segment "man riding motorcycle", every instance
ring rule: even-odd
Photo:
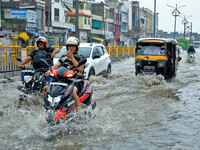
[[[194,45],[190,45],[187,51],[188,55],[190,53],[195,53],[196,52],[193,46]]]
[[[36,42],[37,44],[38,50],[35,50],[30,53],[21,63],[22,64],[18,65],[18,69],[22,68],[22,66],[26,64],[32,60],[33,60],[33,67],[34,69],[38,69],[42,67],[41,64],[39,60],[42,59],[46,60],[51,67],[53,65],[53,61],[52,58],[57,54],[55,53],[59,53],[60,49],[58,48],[50,49],[52,48],[47,48],[47,44],[48,42],[46,38],[44,37],[38,37]],[[51,80],[51,78],[50,77],[46,77],[46,85],[50,85],[49,84]],[[23,74],[21,76],[22,78],[22,82],[23,80]]]
[[[47,76],[48,76],[52,70],[55,70],[60,67],[63,66],[69,69],[70,69],[75,66],[77,66],[80,59],[82,59],[81,55],[77,54],[77,52],[79,49],[79,40],[75,37],[70,37],[66,40],[66,44],[67,54],[62,56],[57,62],[49,71],[44,74]],[[75,101],[76,110],[78,115],[81,115],[80,108],[80,104],[79,97],[78,95],[81,90],[83,87],[83,83],[82,81],[80,82],[75,82],[74,88],[73,91],[73,97]],[[80,72],[82,73],[84,68],[85,67],[81,66],[76,68],[78,72]]]

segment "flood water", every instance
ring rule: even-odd
[[[40,97],[34,96],[30,97],[30,102],[21,108],[17,108],[16,105],[20,92],[15,88],[20,85],[19,76],[15,76],[9,80],[0,78],[0,150],[20,150],[24,149],[33,150],[37,149],[42,150],[50,150],[77,149],[86,150],[90,149],[99,150],[110,149],[114,150],[118,149],[123,150],[131,149],[144,150],[167,150],[196,150],[200,149],[200,91],[200,48],[195,55],[195,62],[189,64],[186,60],[187,56],[185,52],[181,53],[182,59],[179,63],[179,66],[176,78],[171,81],[165,81],[162,76],[135,76],[134,61],[133,57],[112,63],[112,74],[107,77],[91,77],[93,84],[94,90],[92,98],[92,102],[96,101],[97,105],[96,109],[91,112],[94,118],[81,123],[71,122],[61,124],[57,129],[51,140],[48,139],[47,125],[45,119],[45,115],[46,111],[43,107],[43,101]]]

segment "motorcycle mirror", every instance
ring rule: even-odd
[[[84,65],[84,69],[88,67],[89,65],[89,63],[85,64]]]
[[[20,57],[19,59],[17,56],[16,60],[17,58],[17,61],[21,62],[22,61]]]
[[[80,67],[81,66],[87,62],[87,59],[82,59],[77,63],[79,64],[75,67]]]

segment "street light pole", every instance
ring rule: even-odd
[[[176,17],[180,15],[180,10],[179,12],[178,8],[185,7],[185,5],[178,7],[177,8],[177,4],[176,3],[176,7],[175,7],[168,5],[167,6],[174,8],[174,12],[173,10],[172,15],[173,16],[175,17],[174,30],[174,40],[176,36]]]
[[[75,30],[76,38],[80,39],[79,38],[79,0],[76,0],[76,5],[75,3],[76,8],[76,12],[75,17],[76,18],[75,21],[75,28],[76,32]]]
[[[48,19],[48,32],[47,39],[49,42],[49,35],[50,21],[50,16],[51,4],[51,0],[49,0],[49,6]],[[48,45],[49,47],[49,43],[48,41]]]
[[[155,32],[156,28],[156,0],[154,0],[154,37],[156,37],[156,30]]]

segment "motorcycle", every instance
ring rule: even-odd
[[[28,98],[27,95],[36,94],[40,96],[43,95],[44,92],[43,89],[46,84],[45,73],[48,70],[49,66],[47,62],[45,60],[41,59],[40,61],[43,67],[35,70],[31,67],[27,68],[29,67],[22,66],[21,74],[22,82],[22,86],[19,86],[18,88],[23,94],[19,96],[19,102],[18,107],[20,107],[23,101],[27,101]],[[19,62],[23,61],[19,58],[16,58]]]
[[[51,126],[59,123],[62,121],[66,121],[64,120],[70,121],[75,118],[74,117],[75,106],[75,102],[73,98],[74,80],[76,81],[80,79],[79,83],[80,82],[84,82],[83,87],[80,93],[79,94],[79,99],[81,104],[81,108],[83,106],[87,107],[91,105],[93,110],[96,106],[96,103],[91,104],[91,99],[93,91],[93,88],[90,80],[84,79],[85,77],[86,76],[77,74],[76,68],[86,63],[87,59],[82,59],[76,67],[69,69],[64,67],[60,67],[56,70],[51,71],[49,76],[53,78],[53,80],[50,84],[46,93],[44,97],[44,107],[46,108],[47,112],[46,118],[47,124],[51,125]]]
[[[191,63],[194,62],[195,58],[195,57],[194,53],[190,52],[189,54],[188,52],[187,58],[187,62]]]

